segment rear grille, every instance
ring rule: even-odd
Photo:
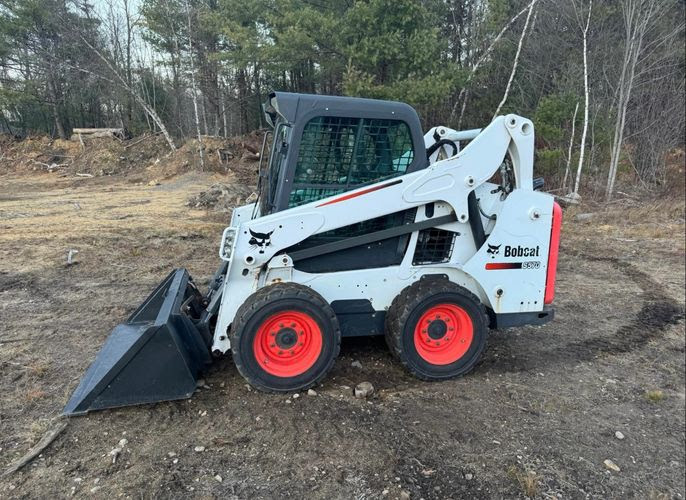
[[[431,228],[419,232],[413,260],[413,265],[419,265],[448,262],[451,256],[455,239],[455,233],[441,229]]]

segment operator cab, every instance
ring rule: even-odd
[[[404,103],[360,98],[325,96],[278,92],[272,92],[263,107],[266,119],[273,129],[264,139],[262,159],[271,139],[271,151],[266,162],[260,165],[259,193],[260,197],[259,206],[260,214],[265,215],[301,205],[388,179],[426,168],[428,163],[421,126],[417,113],[412,107]]]

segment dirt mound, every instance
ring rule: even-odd
[[[195,138],[188,139],[174,153],[169,155],[164,162],[157,163],[150,169],[151,173],[156,172],[163,176],[175,175],[192,170],[201,170],[224,173],[232,171],[238,174],[244,174],[249,170],[251,179],[255,176],[251,172],[256,171],[259,159],[259,149],[256,144],[259,139],[255,133],[246,136],[231,138],[204,136],[199,140]],[[202,164],[200,155],[202,149]]]
[[[221,212],[230,212],[234,207],[255,201],[256,195],[251,187],[240,183],[230,184],[222,184],[218,183],[211,186],[209,189],[189,198],[186,205],[193,208],[201,208]]]
[[[146,134],[124,141],[112,137],[84,138],[83,143],[78,140],[63,140],[40,136],[18,139],[9,135],[0,135],[0,172],[17,171],[36,171],[55,172],[67,175],[103,176],[136,174],[148,179],[163,179],[193,170],[201,170],[225,173],[233,172],[242,184],[254,183],[256,176],[263,132],[257,131],[243,136],[228,138],[204,136],[199,139],[189,139],[172,152],[161,134]],[[200,160],[200,146],[203,153],[203,167]]]
[[[56,172],[69,175],[78,174],[97,176],[126,174],[146,167],[168,154],[169,150],[163,138],[156,135],[147,135],[127,141],[122,141],[113,137],[104,137],[84,139],[83,144],[77,140],[52,139],[45,136],[33,136],[22,139],[4,136],[0,140],[2,151],[0,158],[0,168],[4,171],[35,171]]]
[[[15,171],[55,171],[67,167],[79,153],[79,145],[70,141],[60,140],[54,140],[45,136],[31,136],[24,139],[19,139],[4,133],[0,138],[0,172]]]

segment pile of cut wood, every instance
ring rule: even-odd
[[[77,140],[83,144],[83,139],[97,138],[104,137],[115,138],[123,141],[129,138],[127,131],[123,128],[74,128],[71,138],[72,142]]]

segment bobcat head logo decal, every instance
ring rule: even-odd
[[[500,245],[494,245],[488,244],[488,246],[487,253],[491,255],[491,258],[495,258],[495,255],[499,254],[499,251],[502,244]]]
[[[271,244],[271,236],[274,231],[273,230],[268,233],[263,233],[255,232],[249,228],[249,230],[251,237],[248,243],[253,248],[259,248],[259,253],[262,254],[264,253],[264,249]]]

